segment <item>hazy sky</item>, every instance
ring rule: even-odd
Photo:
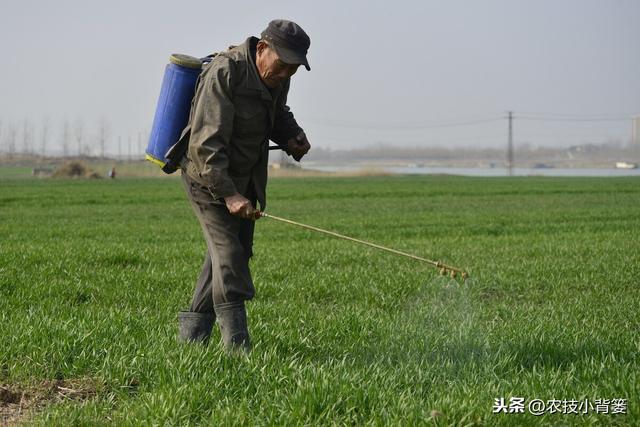
[[[595,121],[604,118],[619,118],[640,114],[640,0],[624,0],[326,1],[118,1],[64,0],[58,1],[2,0],[0,7],[0,43],[3,58],[0,85],[0,144],[12,125],[21,131],[26,117],[32,122],[37,135],[44,117],[49,117],[53,141],[59,141],[62,121],[84,122],[86,137],[93,137],[100,116],[112,123],[112,148],[118,136],[135,138],[150,127],[168,54],[176,52],[200,56],[243,42],[248,35],[258,35],[272,18],[286,18],[298,22],[312,38],[309,56],[312,72],[301,69],[294,77],[288,103],[314,146],[337,148],[372,144],[466,146],[497,146],[506,142],[506,110],[515,111],[515,142],[539,145],[562,145],[630,139],[630,120]],[[555,120],[524,120],[525,112],[531,118],[550,118]],[[477,121],[482,122],[462,127],[458,124]]]

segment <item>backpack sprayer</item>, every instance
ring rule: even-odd
[[[145,159],[157,165],[166,173],[171,174],[179,168],[180,149],[176,150],[179,154],[172,156],[170,152],[180,139],[182,132],[188,123],[192,100],[194,96],[197,83],[203,66],[208,63],[214,58],[215,54],[202,58],[198,58],[182,54],[172,54],[166,67],[147,148],[145,154]],[[283,149],[279,146],[270,146],[269,150]]]
[[[203,66],[212,60],[215,55],[211,55],[201,59],[186,55],[174,54],[170,56],[170,63],[166,66],[145,158],[160,167],[164,172],[169,174],[175,172],[179,167],[177,159],[170,155],[170,151],[179,140],[182,132],[188,122],[191,105],[198,79]],[[439,261],[431,260],[344,235],[286,219],[256,210],[250,214],[251,219],[267,218],[364,245],[398,255],[420,261],[438,269],[441,275],[448,275],[452,278],[460,276],[463,280],[468,278],[468,273],[458,268],[447,265]],[[270,146],[268,150],[283,149],[279,146]]]

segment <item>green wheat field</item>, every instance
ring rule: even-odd
[[[178,179],[139,178],[91,180],[22,178],[18,170],[0,173],[0,392],[0,415],[4,421],[40,425],[374,425],[640,425],[640,178],[474,178],[441,176],[333,177],[277,178],[270,180],[268,213],[376,243],[466,269],[471,277],[465,283],[444,277],[428,265],[267,219],[258,221],[251,267],[258,295],[247,305],[254,349],[248,357],[228,357],[221,348],[217,329],[209,346],[178,343],[176,313],[186,308],[205,253],[205,244]],[[531,413],[529,404],[536,399],[547,405],[541,416]]]

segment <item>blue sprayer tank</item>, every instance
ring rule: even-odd
[[[195,92],[196,81],[201,71],[203,61],[197,58],[180,54],[172,54],[170,58],[170,63],[166,66],[149,140],[145,158],[161,167],[165,172],[170,173],[175,170],[169,163],[165,156],[169,148],[177,142],[183,130],[187,125],[190,111],[191,102]]]

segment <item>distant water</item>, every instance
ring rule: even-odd
[[[320,165],[302,166],[306,169],[327,172],[341,172],[345,173],[356,172],[361,170],[373,169],[396,174],[418,174],[422,175],[437,174],[490,177],[495,176],[507,176],[507,169],[501,168],[427,167],[365,166],[342,166]],[[582,176],[591,177],[639,176],[640,176],[640,169],[574,168],[513,168],[513,175],[518,176],[554,176],[559,177],[563,176],[572,177]]]

